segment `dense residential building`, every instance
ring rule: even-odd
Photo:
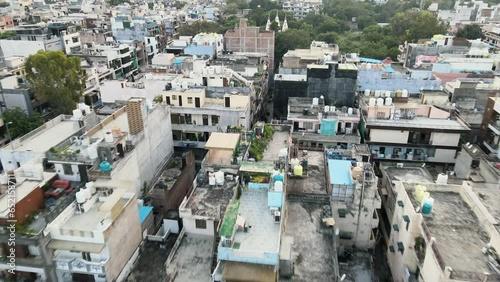
[[[363,119],[362,136],[372,152],[375,161],[390,160],[399,162],[410,161],[433,162],[446,164],[455,163],[456,155],[460,148],[460,135],[469,132],[470,128],[461,120],[451,116],[449,112],[438,108],[430,104],[421,103],[420,99],[405,97],[402,92],[394,92],[387,91],[386,93],[374,92],[374,96],[364,96],[360,103],[363,113]]]
[[[225,50],[236,52],[253,52],[266,53],[269,58],[269,73],[272,74],[275,66],[274,57],[275,43],[274,45],[275,36],[274,31],[260,31],[258,27],[251,27],[247,26],[247,19],[241,17],[238,28],[232,29],[227,31],[224,38],[225,42]]]
[[[321,0],[315,0],[299,1],[294,0],[290,1],[283,1],[283,10],[292,14],[294,18],[301,19],[302,19],[310,13],[315,13],[315,14],[319,13],[323,5],[323,1]]]
[[[136,51],[134,46],[123,44],[116,44],[99,45],[91,45],[87,44],[77,55],[83,58],[88,62],[100,63],[105,62],[108,68],[112,69],[113,73],[113,78],[117,79],[122,78],[128,78],[132,76],[136,76],[138,73],[138,67],[139,67],[137,59]]]
[[[481,147],[486,148],[485,153],[496,156],[499,155],[500,143],[500,128],[499,124],[500,116],[500,98],[494,97],[489,97],[485,108],[484,113],[483,119],[481,124],[480,139],[482,142]]]

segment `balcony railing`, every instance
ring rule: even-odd
[[[75,258],[68,261],[66,260],[59,260],[57,256],[54,260],[56,269],[68,271],[72,272],[76,272],[94,274],[105,274],[105,265],[107,261],[101,262],[91,262],[80,259]]]
[[[495,133],[496,135],[500,135],[500,125],[498,121],[497,122],[488,124],[489,129]]]
[[[486,140],[488,141],[483,141],[484,146],[492,153],[495,153],[495,155],[498,151],[498,145],[494,144],[492,141]]]

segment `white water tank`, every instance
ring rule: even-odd
[[[389,97],[385,99],[385,105],[388,106],[392,105],[392,99],[393,98]]]
[[[208,176],[209,181],[209,185],[211,186],[215,186],[216,182],[215,176],[214,173],[209,173],[209,178]]]
[[[85,202],[86,201],[86,197],[84,192],[82,191],[80,191],[75,194],[77,203],[81,204]]]
[[[90,139],[88,137],[84,137],[82,140],[82,145],[85,146],[89,146],[90,142]]]
[[[353,114],[353,108],[348,108],[348,114],[351,115]]]
[[[384,104],[384,99],[382,98],[378,98],[377,101],[377,106],[383,106]]]
[[[276,181],[274,184],[274,190],[277,192],[282,192],[283,190],[283,182],[281,181]]]
[[[408,90],[404,89],[402,91],[402,97],[408,97]]]
[[[105,135],[105,142],[110,143],[112,143],[114,139],[112,133],[110,132],[106,132]]]
[[[381,95],[381,94],[380,90],[375,90],[375,92],[374,96],[376,97],[380,97]]]
[[[319,104],[319,98],[314,98],[312,99],[312,103],[315,107],[316,106]]]
[[[364,96],[370,96],[370,90],[369,89],[365,89],[364,92]]]
[[[90,189],[84,188],[80,190],[82,191],[80,192],[83,192],[86,199],[87,200],[89,200],[91,198],[91,194]]]
[[[324,108],[324,112],[327,113],[330,111],[330,108],[327,104]]]
[[[293,158],[293,160],[292,158],[290,162],[291,166],[291,167],[292,172],[296,165],[298,165],[300,163],[299,159],[295,158]]]
[[[366,65],[366,69],[372,69],[372,63],[367,63]]]
[[[90,192],[92,194],[90,195],[95,194],[96,190],[95,185],[94,187],[94,183],[93,181],[92,182],[88,182],[85,184],[86,190],[87,188]]]
[[[73,118],[76,119],[80,119],[82,116],[82,111],[78,109],[74,109],[76,110],[73,110]]]
[[[336,107],[334,106],[330,106],[330,112],[336,112]]]
[[[0,184],[6,185],[7,183],[8,185],[8,175],[5,173],[1,174],[0,175]]]
[[[215,177],[215,181],[217,185],[223,185],[225,181],[224,172],[222,171],[218,171],[214,173]]]
[[[373,106],[372,107],[376,105],[376,98],[370,98],[369,101],[369,106]]]
[[[94,160],[95,159],[98,157],[97,147],[94,145],[92,145],[87,148],[87,152],[90,159]]]
[[[437,177],[436,183],[439,184],[447,184],[448,179],[448,175],[444,173],[440,173]]]
[[[387,91],[386,90],[385,95],[386,98],[391,96],[391,91]]]

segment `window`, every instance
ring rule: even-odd
[[[196,219],[195,222],[196,229],[205,229],[207,228],[206,221],[207,220],[202,220]]]
[[[399,207],[404,207],[404,202],[402,200],[398,200],[397,203]]]
[[[219,116],[213,115],[212,114],[211,119],[212,125],[218,125],[219,123]]]
[[[61,165],[63,166],[63,171],[65,175],[72,175],[74,174],[71,166],[72,165],[66,164]]]
[[[172,95],[172,100],[177,100],[177,96],[176,95]]]
[[[342,218],[346,218],[347,212],[347,210],[345,209],[338,209],[339,217]]]
[[[303,124],[303,128],[306,129],[313,129],[313,123],[311,122],[304,122]]]
[[[82,258],[87,261],[91,261],[90,253],[86,252],[82,252]]]
[[[187,102],[188,104],[192,104],[193,102],[193,98],[191,97],[187,97]]]
[[[403,219],[406,223],[406,231],[410,230],[409,229],[410,219],[408,215],[403,215]]]
[[[392,246],[389,246],[389,248],[390,252],[395,253],[395,249],[394,246],[390,245]]]
[[[398,242],[397,244],[398,248],[398,251],[402,252],[400,253],[403,254],[405,249],[405,248],[403,243],[402,242]]]
[[[400,232],[399,231],[399,226],[397,224],[393,224],[393,227],[394,231]]]
[[[339,235],[339,238],[345,240],[351,240],[353,237],[353,233],[351,232],[347,232],[341,231]]]

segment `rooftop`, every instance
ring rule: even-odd
[[[403,181],[409,183],[433,183],[433,179],[431,175],[424,168],[420,167],[412,167],[406,166],[401,168],[394,166],[384,167],[384,171],[386,172],[388,176],[391,181]],[[395,164],[390,164],[393,165]]]
[[[287,188],[290,193],[313,193],[317,194],[326,195],[327,193],[325,182],[326,182],[325,177],[324,152],[308,151],[307,155],[303,155],[303,151],[299,151],[299,155],[302,156],[300,160],[304,159],[308,161],[307,168],[307,177],[288,177],[288,183]]]
[[[261,160],[262,161],[273,162],[278,159],[280,150],[288,147],[289,132],[275,131],[272,137],[272,140],[269,142]]]
[[[21,137],[18,139],[12,141],[11,144],[7,145],[2,148],[3,150],[24,151],[45,152],[76,133],[80,129],[78,121],[74,120],[68,120],[63,114],[49,121],[42,126]]]
[[[233,197],[237,184],[233,181],[227,181],[221,186],[208,187],[196,187],[183,207],[181,206],[180,210],[185,209],[190,210],[192,215],[202,216],[211,218],[220,219],[225,211],[228,204]]]
[[[48,181],[54,177],[56,173],[43,172],[43,180],[41,181],[26,180],[17,183],[15,191],[16,191],[15,197],[16,203],[21,201],[25,197],[28,195],[38,187],[42,187]],[[7,191],[0,196],[0,217],[5,218],[9,215],[9,206],[8,202],[9,197],[8,197]]]
[[[390,120],[380,119],[367,119],[367,127],[387,127],[410,128],[431,129],[450,130],[469,131],[470,128],[457,120],[445,119],[439,119],[423,117],[416,117],[412,119],[394,119]]]
[[[322,204],[317,204],[289,201],[284,234],[283,241],[286,241],[287,236],[291,238],[291,250],[292,260],[294,264],[294,272],[292,278],[288,280],[283,279],[283,281],[335,281],[335,266],[332,257],[336,255],[333,245],[333,230],[324,226],[321,221],[321,217],[323,210]],[[282,243],[281,252],[288,246]]]
[[[471,182],[467,182],[472,188],[473,192],[477,195],[481,202],[486,208],[496,221],[497,230],[500,226],[500,200],[499,185],[497,184],[477,183]]]
[[[235,149],[238,143],[240,138],[240,134],[230,133],[228,133],[212,132],[205,146],[206,149],[214,149],[233,150]]]
[[[487,257],[482,253],[482,249],[489,242],[489,238],[487,234],[480,225],[476,216],[469,206],[458,192],[441,190],[449,188],[453,185],[439,185],[427,184],[427,191],[434,200],[432,216],[423,218],[431,234],[429,235],[437,239],[435,243],[443,259],[446,266],[450,266],[453,270],[451,278],[461,280],[468,280],[486,272],[491,272],[487,264]],[[419,205],[414,197],[413,192],[416,184],[403,183],[412,203],[415,207]],[[459,191],[460,186],[456,186],[456,190]]]
[[[210,262],[212,258],[212,250],[214,245],[213,236],[189,234],[185,234],[181,240],[182,240],[169,265],[167,265],[167,276],[171,279],[167,279],[167,281],[175,281],[182,282],[186,281],[195,282],[203,282],[210,281]]]
[[[243,217],[249,226],[248,232],[236,231],[233,245],[239,243],[238,251],[264,253],[278,253],[280,236],[280,224],[275,224],[274,216],[270,213],[268,205],[268,190],[262,189],[251,189],[242,192],[240,199],[239,216]]]
[[[313,133],[312,133],[295,132],[291,134],[293,139],[308,141],[313,141],[334,142],[338,142],[351,144],[355,144],[360,142],[360,136],[357,134],[347,135],[349,134],[333,135],[324,135]]]

